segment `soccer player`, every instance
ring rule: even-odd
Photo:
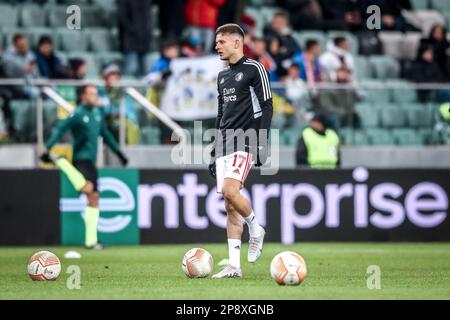
[[[273,110],[272,105],[272,96],[267,72],[261,63],[247,58],[243,52],[244,32],[237,24],[226,24],[216,29],[216,49],[221,60],[227,61],[229,66],[218,74],[218,114],[216,120],[216,127],[218,133],[213,154],[215,160],[208,166],[212,176],[216,178],[217,191],[223,195],[227,214],[227,232],[229,256],[229,264],[220,272],[214,275],[213,278],[238,278],[242,277],[240,262],[241,239],[243,231],[243,219],[249,227],[249,236],[248,261],[253,263],[261,256],[265,231],[258,223],[249,201],[241,195],[240,191],[253,163],[257,168],[265,163],[267,152],[267,138],[271,123]],[[257,139],[247,139],[246,136],[250,136],[253,130]],[[265,130],[265,139],[259,139],[261,130]]]
[[[97,185],[98,174],[96,166],[98,138],[102,136],[106,144],[113,150],[120,160],[122,165],[126,165],[128,161],[127,157],[120,151],[119,146],[112,134],[107,128],[100,111],[97,107],[98,93],[97,88],[93,85],[85,85],[80,92],[81,103],[76,109],[68,118],[61,122],[57,129],[55,129],[46,144],[47,151],[41,156],[41,160],[45,163],[53,162],[60,170],[64,172],[74,187],[78,192],[86,194],[88,200],[88,204],[85,210],[85,246],[89,249],[103,249],[103,245],[97,242],[97,228],[99,217],[99,210],[98,208],[99,196]],[[63,158],[54,159],[49,152],[53,146],[69,128],[74,138],[73,147],[73,165]]]

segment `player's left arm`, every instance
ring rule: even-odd
[[[254,110],[254,117],[258,119],[258,131],[257,135],[258,143],[258,157],[255,165],[258,166],[264,164],[267,156],[267,147],[273,112],[272,97],[268,73],[264,68],[262,64],[254,65],[254,74],[252,78],[252,86],[258,101],[260,110]],[[266,139],[261,139],[262,137],[266,137]],[[265,130],[265,132],[261,132],[261,130]]]
[[[260,110],[256,110],[254,115],[256,118],[260,118],[258,130],[267,130],[267,134],[270,128],[272,119],[273,112],[272,97],[272,93],[270,85],[268,72],[264,68],[262,64],[258,64],[254,69],[254,74],[252,78],[252,86],[259,103]]]
[[[128,162],[128,160],[126,156],[121,151],[118,143],[111,132],[107,127],[104,121],[102,121],[101,128],[101,135],[103,138],[106,144],[118,157],[123,165],[125,166]]]

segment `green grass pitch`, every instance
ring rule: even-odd
[[[213,255],[215,262],[214,272],[220,270],[216,263],[227,256],[226,244],[145,245],[141,246],[115,246],[102,251],[90,251],[74,247],[0,247],[0,299],[252,299],[450,299],[450,244],[446,243],[297,243],[289,246],[267,242],[264,248],[263,257],[255,264],[246,263],[246,255],[247,245],[243,245],[242,260],[244,279],[188,279],[181,270],[181,260],[184,253],[192,247],[203,247]],[[290,287],[278,286],[270,277],[269,269],[270,261],[275,254],[286,249],[298,252],[305,258],[308,268],[308,275],[302,286]],[[61,257],[62,269],[59,279],[53,282],[34,282],[28,277],[26,269],[28,257],[40,250],[49,250]],[[367,289],[367,268],[371,265],[378,265],[381,271],[381,288],[372,290]],[[70,274],[66,273],[69,265],[79,265],[81,272],[81,289],[69,290],[66,284]],[[82,254],[82,258],[77,260],[68,260],[63,257],[64,253],[72,248]]]

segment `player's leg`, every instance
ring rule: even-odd
[[[262,250],[265,233],[264,228],[260,226],[252,209],[249,201],[240,193],[241,185],[241,181],[231,178],[225,178],[222,190],[225,200],[229,202],[242,217],[243,217],[249,228],[249,233],[250,237],[249,241],[248,258],[248,262],[255,262],[261,254]]]
[[[235,208],[225,199],[225,206],[227,214],[227,237],[229,257],[229,264],[222,270],[218,273],[212,276],[215,278],[238,278],[242,277],[242,272],[240,266],[240,261],[241,241],[243,230],[243,223],[241,215],[237,212]]]
[[[86,180],[86,184],[80,189],[80,192],[86,194],[88,200],[88,204],[84,211],[85,235],[85,247],[91,249],[103,249],[102,245],[98,243],[97,230],[100,213],[98,203],[99,205],[99,195],[97,186],[98,174],[96,167],[90,160],[83,160],[74,162],[74,166],[82,173]]]
[[[98,206],[99,199],[99,195],[97,191],[93,190],[93,191],[86,194],[88,199],[88,204],[85,210],[85,246],[88,248],[97,248],[98,243],[97,234],[97,229],[100,212]]]

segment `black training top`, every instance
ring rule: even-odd
[[[229,154],[236,151],[248,151],[248,146],[252,150],[255,146],[252,139],[243,144],[235,142],[251,132],[247,129],[254,129],[258,136],[261,129],[267,130],[265,141],[258,141],[259,145],[267,143],[268,133],[271,123],[273,110],[272,103],[272,95],[267,71],[261,63],[243,56],[237,63],[231,65],[219,73],[218,78],[218,115],[216,119],[216,129],[220,129],[225,154]],[[235,130],[233,134],[225,134],[228,129]]]

